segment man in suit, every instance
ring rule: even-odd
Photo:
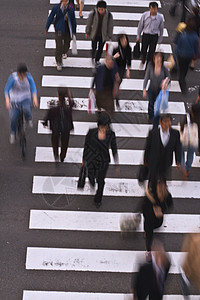
[[[179,168],[181,163],[181,150],[180,135],[178,131],[171,128],[171,116],[168,114],[163,114],[160,119],[160,127],[154,129],[150,131],[146,141],[144,156],[144,164],[148,167],[149,171],[149,183],[153,191],[155,191],[158,178],[159,179],[166,180],[166,176],[169,169],[173,162],[173,152],[175,152],[175,158],[177,167]]]
[[[140,268],[135,280],[132,280],[132,284],[133,300],[145,300],[149,296],[148,300],[162,300],[164,291],[164,285],[169,271],[170,265],[170,261],[168,255],[167,255],[161,242],[154,240],[152,247],[152,260],[149,262],[143,264]]]

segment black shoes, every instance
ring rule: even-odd
[[[99,208],[101,206],[101,202],[95,202],[96,209],[97,208]]]

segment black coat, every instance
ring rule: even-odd
[[[124,49],[121,45],[117,45],[119,46],[113,50],[113,57],[118,51],[120,55],[119,57],[115,59],[118,69],[119,74],[121,79],[121,81],[124,74],[126,67],[127,66],[131,66],[131,48],[128,44]]]
[[[150,175],[151,178],[151,174],[157,175],[160,173],[166,173],[169,167],[172,165],[173,161],[173,152],[175,152],[175,156],[176,164],[180,164],[181,162],[181,150],[180,135],[178,131],[174,129],[171,128],[169,132],[170,132],[170,137],[168,142],[165,148],[163,147],[160,135],[160,128],[155,128],[149,132],[149,134],[146,140],[146,143],[144,155],[144,163],[148,166]]]

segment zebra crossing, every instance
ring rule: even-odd
[[[104,206],[98,211],[92,207],[92,211],[67,208],[67,210],[60,209],[54,210],[34,208],[30,210],[29,227],[30,231],[39,230],[45,240],[45,231],[50,230],[53,238],[55,231],[62,231],[81,234],[85,232],[89,235],[93,233],[109,234],[120,233],[120,220],[122,216],[131,215],[137,211],[124,210],[124,199],[130,197],[134,200],[144,195],[144,188],[140,186],[134,176],[124,177],[122,172],[117,178],[110,177],[106,178],[103,203],[108,198],[119,198],[121,211],[115,211],[112,207],[105,211]],[[126,248],[126,241],[122,240],[123,248],[109,249],[99,247],[97,243],[96,248],[91,247],[90,243],[85,247],[75,248],[69,244],[67,248],[38,246],[29,244],[27,248],[25,265],[27,272],[33,271],[60,272],[68,271],[81,272],[83,277],[86,271],[92,274],[98,272],[103,275],[110,272],[110,276],[120,273],[122,282],[125,274],[131,276],[132,272],[137,272],[139,265],[144,259],[144,247],[138,250],[134,248],[134,242],[132,250]],[[91,85],[92,77],[92,65],[88,53],[91,47],[91,42],[84,40],[83,34],[85,30],[85,19],[83,19],[84,25],[78,23],[77,30],[77,45],[78,51],[87,53],[87,57],[83,57],[78,53],[77,58],[70,55],[63,63],[67,74],[63,75],[55,70],[56,65],[54,56],[55,40],[48,38],[45,43],[45,50],[51,51],[51,56],[44,56],[43,66],[42,89],[50,90],[48,95],[41,95],[40,102],[40,108],[43,113],[52,99],[56,102],[55,93],[51,96],[52,88],[66,86],[74,90],[76,118],[74,122],[74,131],[70,133],[78,143],[79,138],[85,136],[89,128],[96,126],[94,118],[88,115],[87,121],[82,120],[81,112],[87,112],[87,100],[86,95]],[[120,88],[122,95],[120,102],[121,109],[114,119],[112,126],[117,138],[122,138],[126,140],[133,138],[144,140],[152,126],[144,123],[130,122],[128,118],[125,123],[121,121],[120,113],[123,113],[125,117],[134,114],[140,114],[147,115],[147,102],[138,96],[131,100],[123,96],[124,92],[142,91],[143,80],[140,75],[144,73],[144,66],[141,66],[140,61],[134,60],[130,68],[134,73],[131,79],[124,79]],[[47,195],[56,196],[63,195],[72,196],[76,201],[76,197],[85,197],[90,200],[94,193],[87,180],[84,190],[77,190],[78,173],[75,178],[69,174],[64,176],[40,174],[33,176],[32,193],[36,195]],[[80,290],[71,290],[70,286],[65,285],[62,290],[55,291],[35,290],[24,288],[22,300],[69,300],[118,300],[133,299],[128,289],[125,293],[110,293],[103,290],[95,292],[89,290],[81,292]],[[200,215],[196,211],[195,214],[187,214],[179,213],[166,215],[162,227],[155,231],[165,237],[169,235],[199,232],[200,228]],[[128,27],[114,26],[114,35],[122,31],[132,36],[136,35],[137,27],[132,27],[131,21],[139,21],[143,11],[147,10],[150,1],[140,0],[141,1],[123,0],[123,7],[129,8],[130,12],[113,12],[114,20],[127,22]],[[174,180],[168,182],[169,189],[176,201],[192,200],[199,201],[200,181],[188,181]],[[37,134],[44,137],[44,144],[36,147],[35,164],[46,163],[46,171],[54,162],[52,148],[46,142],[45,137],[50,135],[50,128],[44,128],[40,120],[38,120]],[[125,148],[119,148],[119,165],[128,168],[132,166],[136,168],[142,162],[143,150],[136,150],[133,142],[131,149]],[[185,113],[185,105],[180,96],[180,101],[173,101],[173,93],[179,95],[180,89],[178,82],[172,80],[170,88],[172,95],[169,102],[168,112],[179,117]],[[68,150],[64,165],[71,167],[75,165],[80,167],[81,163],[83,148],[79,146],[71,147]],[[180,273],[179,267],[185,254],[180,252],[180,247],[176,247],[179,251],[169,251],[172,262],[169,275],[176,276]],[[172,53],[171,45],[167,43],[169,39],[168,32],[165,27],[163,42],[159,47],[166,54]],[[167,291],[164,300],[181,300],[180,290],[176,288],[175,292]],[[90,10],[97,2],[93,0],[85,0],[85,6],[84,17],[87,17]],[[112,12],[112,6],[120,10],[122,0],[107,0],[108,7]],[[91,76],[76,75],[70,76],[70,69],[85,71],[91,71]],[[195,156],[193,167],[200,168],[199,158]],[[143,233],[143,217],[136,234]],[[50,0],[51,5],[59,3],[59,0]],[[54,30],[52,25],[49,31],[50,38]],[[199,299],[199,295],[192,295],[191,299]],[[134,13],[134,8],[140,9],[139,13]],[[111,166],[115,163],[111,154]],[[160,9],[162,3],[158,2]],[[132,48],[135,43],[130,43]],[[173,128],[178,128],[176,123]]]

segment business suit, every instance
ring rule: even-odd
[[[157,275],[155,269],[154,264],[152,261],[144,264],[140,267],[139,271],[136,276],[136,279],[134,283],[132,281],[132,284],[134,292],[134,299],[141,300],[145,300],[148,295],[149,295],[149,300],[162,300],[163,296],[164,288],[164,284],[166,280],[170,266],[170,262],[168,257],[165,253],[165,262],[166,262],[162,269],[163,270],[163,274],[162,279],[157,277]]]
[[[155,128],[149,132],[149,134],[146,140],[145,150],[144,157],[144,164],[148,166],[149,170],[149,180],[151,184],[154,189],[158,179],[166,179],[167,172],[172,164],[173,162],[173,152],[175,152],[175,156],[176,164],[181,164],[181,150],[180,135],[178,131],[174,129],[170,128],[169,131],[169,139],[166,146],[164,147],[161,139],[160,132],[161,128]]]

